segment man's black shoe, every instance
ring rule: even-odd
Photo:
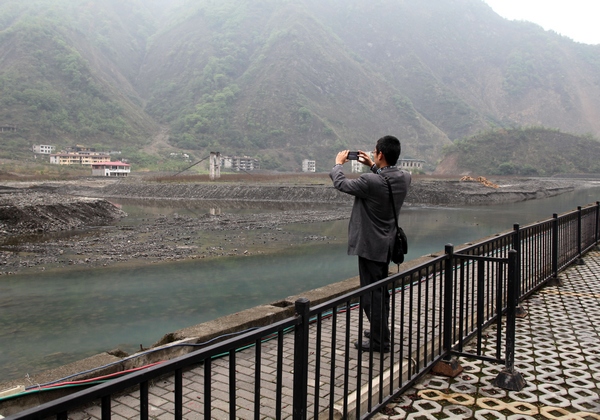
[[[364,334],[363,332],[364,337],[369,338],[370,338],[370,330],[364,330]]]
[[[355,348],[357,349],[361,349],[364,351],[373,351],[383,353],[388,353],[390,350],[389,346],[387,346],[383,347],[383,349],[378,346],[371,346],[371,344],[370,340],[364,340],[362,341],[358,341],[354,342]]]

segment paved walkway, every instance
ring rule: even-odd
[[[414,387],[376,414],[375,419],[442,419],[446,418],[505,419],[600,419],[600,251],[587,253],[584,264],[571,267],[560,275],[563,287],[545,287],[522,304],[529,316],[517,320],[516,351],[515,362],[517,371],[523,374],[528,385],[519,392],[508,392],[490,385],[503,366],[461,358],[464,373],[453,379],[428,374]],[[308,412],[311,419],[316,411],[310,400],[319,399],[319,406],[328,406],[331,392],[336,403],[342,397],[345,385],[349,383],[349,390],[356,389],[357,371],[361,370],[363,381],[369,376],[368,366],[351,353],[350,366],[335,365],[334,387],[327,383],[318,383],[318,391],[311,387]],[[237,418],[253,418],[253,373],[256,362],[254,350],[238,352],[235,383],[237,391]],[[274,418],[276,390],[272,367],[277,358],[277,340],[261,345],[261,419]],[[211,381],[213,388],[213,418],[229,418],[229,375],[227,358],[214,360]],[[203,367],[198,367],[184,372],[184,419],[202,419],[203,399]],[[173,377],[153,382],[150,391],[150,416],[154,419],[173,419]],[[138,396],[134,393],[113,398],[113,420],[138,418]],[[330,346],[331,323],[323,322],[323,349],[310,351],[321,354],[320,364],[327,366],[346,351],[344,347]],[[355,340],[357,311],[351,311],[347,319],[345,314],[338,316],[335,343],[344,343],[345,322],[351,322],[349,342]],[[100,406],[93,405],[77,413],[70,414],[69,419],[77,420],[100,419]],[[283,397],[283,418],[291,418],[292,391]],[[290,389],[291,366],[283,366],[290,374],[284,377],[284,389]],[[389,368],[390,357],[387,353],[381,366],[384,371]],[[494,341],[484,347],[491,356],[494,352]],[[486,332],[491,337],[495,336],[492,325]],[[372,374],[379,375],[378,361]],[[289,334],[283,340],[292,339]]]
[[[588,419],[600,419],[600,252],[591,251],[584,258],[585,265],[574,265],[559,275],[562,287],[545,287],[522,304],[528,312],[527,318],[517,319],[516,336],[515,367],[524,377],[527,383],[524,389],[519,392],[510,392],[489,385],[503,367],[461,357],[460,362],[464,369],[463,373],[453,379],[428,374],[420,383],[388,405],[375,419],[567,419],[571,420]],[[490,355],[494,352],[493,343],[488,349]]]

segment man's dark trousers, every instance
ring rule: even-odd
[[[361,301],[361,306],[370,322],[370,334],[371,346],[378,348],[390,347],[390,332],[388,322],[390,307],[390,297],[386,287],[373,290],[371,303],[370,294],[365,295]],[[389,264],[386,262],[380,262],[369,260],[359,256],[359,274],[361,287],[367,286],[387,277]],[[382,306],[382,294],[383,296],[383,309]]]

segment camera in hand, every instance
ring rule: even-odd
[[[351,151],[349,152],[348,153],[348,160],[358,160],[359,158],[358,152],[355,152]]]

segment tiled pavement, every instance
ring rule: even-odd
[[[479,361],[461,358],[460,362],[464,369],[463,373],[453,379],[429,374],[414,387],[386,407],[375,419],[509,419],[600,419],[600,252],[591,251],[584,258],[585,265],[575,265],[558,275],[563,285],[559,287],[547,286],[522,303],[528,313],[527,317],[517,319],[516,334],[515,368],[524,376],[527,385],[520,391],[508,391],[494,387],[490,384],[503,367]],[[491,342],[488,349],[490,356],[495,351]]]
[[[492,387],[491,382],[503,367],[485,362],[460,358],[464,373],[453,379],[431,375],[425,376],[418,384],[375,415],[376,419],[442,419],[446,418],[505,419],[600,419],[600,252],[593,251],[584,256],[585,265],[576,265],[561,273],[562,287],[545,287],[522,304],[529,316],[517,319],[515,366],[528,383],[519,393]],[[236,356],[240,365],[236,373],[236,387],[238,391],[237,418],[252,418],[253,384],[251,379],[255,361],[252,352],[242,352]],[[184,419],[201,418],[203,393],[202,368],[198,367],[184,373]],[[155,381],[150,391],[150,416],[154,419],[173,419],[173,378]],[[228,418],[228,380],[227,361],[223,359],[214,361],[213,386],[213,418]],[[138,418],[137,408],[139,404],[136,394],[117,397],[113,400],[113,420]],[[261,418],[274,418],[274,400],[275,390],[273,381],[265,380],[261,383]],[[344,378],[351,382],[356,380],[356,355],[351,355],[350,375],[340,366],[336,371],[334,399],[338,401],[344,388]],[[69,418],[75,420],[100,419],[100,406],[94,405],[77,413],[70,414]],[[284,394],[283,405],[284,418],[290,418],[292,394]],[[266,345],[262,350],[265,360],[274,359],[277,353]],[[321,351],[324,365],[329,360],[331,349],[325,345]],[[269,363],[265,362],[262,368],[263,379],[273,373]],[[320,384],[322,391],[320,398],[328,399],[329,384]],[[493,341],[484,347],[490,356],[495,350]],[[494,326],[485,332],[492,338]],[[345,350],[339,347],[334,349],[337,355]],[[313,407],[309,407],[309,418],[313,417]],[[343,324],[344,316],[336,321]]]

